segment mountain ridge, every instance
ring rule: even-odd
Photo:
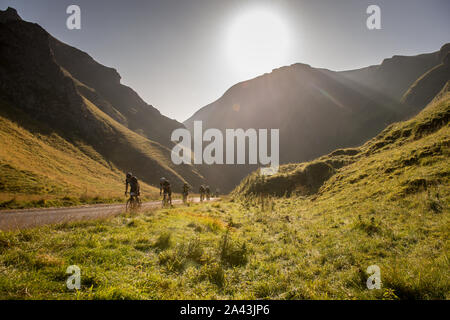
[[[299,63],[275,69],[271,72],[237,84],[231,87],[217,100],[198,110],[194,115],[184,122],[185,126],[192,131],[194,121],[202,121],[205,128],[231,129],[266,128],[280,129],[280,163],[286,163],[311,160],[341,147],[356,147],[377,134],[391,123],[409,118],[421,110],[424,106],[414,106],[401,100],[403,93],[423,74],[440,63],[440,56],[447,47],[443,46],[440,51],[411,57],[397,56],[384,60],[381,65],[355,70],[335,72],[327,69],[312,67],[306,64]],[[247,165],[237,168],[213,166],[200,166],[200,171],[210,180],[221,180],[225,190],[231,190],[245,175],[259,167]],[[398,71],[406,68],[405,74]]]
[[[444,166],[437,169],[442,170],[433,174],[424,170],[421,173],[419,167],[431,166],[435,161],[444,165],[444,158],[449,155],[450,137],[448,124],[450,120],[450,79],[423,111],[414,117],[406,121],[393,123],[376,136],[357,148],[338,149],[328,154],[308,162],[282,165],[276,175],[264,177],[255,172],[246,177],[232,193],[235,197],[267,195],[278,196],[308,196],[321,197],[338,185],[342,188],[347,185],[359,184],[363,185],[362,181],[367,181],[374,178],[375,172],[378,180],[384,176],[386,181],[393,179],[392,174],[407,176],[405,169],[416,170],[418,175],[426,176],[411,180],[403,179],[403,184],[398,188],[401,196],[402,192],[408,192],[438,184],[444,185],[450,175],[449,168]],[[359,176],[357,168],[365,166],[357,164],[362,162],[366,166],[370,166],[372,170],[361,171]],[[439,140],[432,137],[440,131]]]
[[[41,128],[34,127],[32,133],[38,135],[40,130],[49,131],[43,127],[49,128],[80,151],[85,150],[84,145],[88,145],[94,149],[107,161],[111,161],[115,167],[123,172],[132,171],[142,180],[151,185],[158,185],[160,176],[165,176],[171,180],[176,189],[186,181],[192,184],[200,184],[204,179],[193,166],[187,165],[175,166],[170,159],[171,147],[170,134],[173,129],[183,127],[182,124],[161,115],[159,111],[144,102],[132,89],[120,84],[120,77],[114,69],[100,65],[86,54],[71,47],[66,47],[38,25],[17,19],[2,19],[7,21],[0,23],[0,98],[16,109],[21,110],[34,121],[41,124]],[[90,76],[78,73],[76,78],[70,73],[76,65],[87,69],[86,63],[73,58],[81,54],[88,63],[101,71]],[[116,100],[112,90],[123,94],[121,99]],[[15,119],[16,124],[27,127],[27,123],[19,119]],[[12,10],[0,12],[0,17],[11,14]],[[76,60],[61,66],[58,62],[72,60]],[[21,166],[21,163],[9,163],[13,167]],[[104,71],[107,75],[102,88],[102,82]],[[65,57],[65,51],[70,51],[70,57]],[[38,162],[33,168],[39,172]],[[88,85],[82,81],[91,80]]]

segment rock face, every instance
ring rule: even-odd
[[[160,176],[167,176],[176,186],[188,181],[193,184],[199,184],[203,179],[192,166],[174,166],[170,159],[170,133],[183,125],[160,114],[158,110],[147,104],[131,89],[120,84],[120,76],[116,70],[100,65],[87,54],[60,42],[54,38],[38,25],[22,21],[13,8],[0,12],[0,98],[41,125],[36,130],[53,130],[72,143],[89,145],[123,171],[132,171],[149,184],[158,184]]]
[[[14,8],[9,7],[4,11],[0,10],[0,23],[4,23],[14,21],[22,20],[20,16],[19,16],[17,12]]]

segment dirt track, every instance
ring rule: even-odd
[[[86,220],[99,219],[117,215],[125,211],[125,204],[116,204],[114,205],[91,205],[75,207],[63,208],[28,209],[16,210],[10,210],[0,211],[0,230],[10,230],[30,228],[44,225]],[[154,201],[152,202],[146,202],[142,204],[142,209],[161,208],[161,201]],[[173,200],[173,204],[181,204],[182,200]],[[191,198],[190,200],[194,202],[199,202],[199,198]],[[210,201],[216,201],[213,197]]]

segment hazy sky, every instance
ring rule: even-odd
[[[122,77],[122,83],[131,86],[142,98],[168,116],[183,122],[200,108],[220,97],[229,87],[239,82],[259,75],[281,66],[300,62],[333,70],[352,69],[380,63],[385,58],[395,55],[408,55],[436,51],[445,43],[450,41],[450,0],[271,0],[130,0],[126,1],[98,0],[71,1],[61,0],[0,0],[0,9],[4,10],[9,6],[15,7],[23,19],[38,23],[57,38],[88,53],[100,63],[117,69]],[[81,30],[67,30],[66,25],[66,9],[72,3],[81,7]],[[366,26],[366,9],[371,3],[381,7],[381,30],[368,30]],[[261,31],[255,35],[255,30]]]

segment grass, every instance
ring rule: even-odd
[[[135,216],[122,215],[109,220],[74,223],[13,232],[0,233],[0,297],[4,299],[435,299],[449,299],[450,290],[448,247],[448,213],[429,211],[426,205],[427,191],[405,197],[400,206],[393,203],[380,203],[373,199],[367,199],[357,206],[291,198],[273,199],[273,209],[262,210],[259,201],[228,201],[179,207],[148,212]],[[76,293],[65,288],[66,267],[75,264],[81,268],[81,289]],[[364,273],[368,266],[375,264],[381,268],[382,290],[368,290],[365,285],[368,275]]]

